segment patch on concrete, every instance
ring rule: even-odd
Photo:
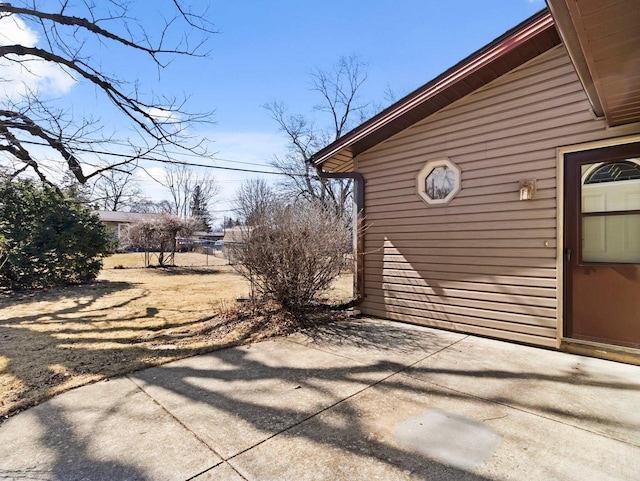
[[[430,410],[395,425],[393,434],[397,442],[407,448],[429,456],[433,459],[454,467],[462,469],[470,469],[490,458],[501,441],[501,437],[489,427],[478,421],[455,414],[439,410]]]

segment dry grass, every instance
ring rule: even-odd
[[[106,259],[104,268],[94,284],[22,293],[0,294],[0,418],[71,388],[131,371],[278,333],[278,327],[263,316],[233,315],[237,308],[235,299],[249,294],[249,286],[222,258],[200,254],[176,254],[176,263],[180,267],[144,269],[142,254],[118,254]],[[343,276],[327,295],[329,299],[339,301],[351,297],[351,276]]]

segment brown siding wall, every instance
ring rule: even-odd
[[[366,178],[365,299],[361,307],[365,314],[534,344],[555,347],[557,319],[556,217],[556,147],[630,134],[633,128],[607,130],[603,120],[596,120],[563,46],[559,46],[458,102],[357,157],[357,168]],[[462,189],[447,206],[428,206],[415,194],[415,178],[426,160],[447,157],[461,168]],[[519,201],[519,180],[537,179],[537,196],[531,201]]]

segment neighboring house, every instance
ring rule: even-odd
[[[238,244],[243,244],[245,238],[250,232],[252,228],[245,226],[237,226],[226,229],[222,241],[222,250],[225,257],[226,257],[230,264],[236,263],[236,261],[233,250]]]
[[[128,234],[130,225],[139,222],[147,220],[153,220],[158,218],[159,214],[149,213],[118,212],[116,211],[105,211],[99,210],[95,212],[106,226],[113,232],[113,239],[119,241],[125,239]]]
[[[192,238],[201,241],[213,242],[222,240],[226,232],[220,231],[209,232],[203,231],[196,231],[192,234]]]
[[[360,213],[357,252],[357,290],[364,314],[564,350],[640,362],[640,27],[640,7],[635,0],[548,0],[550,10],[540,12],[315,154],[311,160],[322,175],[353,177],[357,183],[355,195]]]
[[[231,245],[245,242],[244,241],[244,237],[251,231],[251,227],[241,226],[234,226],[236,227],[229,228],[225,230],[224,235],[222,239],[225,245]]]

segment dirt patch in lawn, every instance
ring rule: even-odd
[[[245,305],[239,310],[235,299],[249,295],[249,285],[220,257],[197,254],[177,254],[175,268],[142,268],[143,254],[119,254],[107,258],[97,281],[88,285],[19,293],[0,293],[0,419],[71,388],[140,369],[228,346],[289,332],[296,321],[269,310],[258,312]],[[351,275],[340,278],[326,296],[331,302],[340,302],[351,297]],[[342,316],[325,313],[319,317],[324,320]]]

